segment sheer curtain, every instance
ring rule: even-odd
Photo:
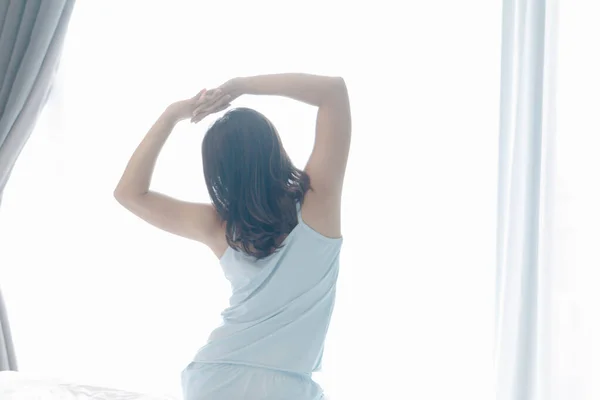
[[[553,242],[555,149],[556,40],[557,26],[553,0],[505,0],[503,10],[503,28],[499,163],[498,195],[497,274],[496,344],[497,400],[531,400],[548,398],[547,390],[549,382],[547,377],[549,340],[548,335],[553,331],[548,327],[553,311],[550,305],[552,269],[555,256]]]
[[[332,398],[491,398],[492,373],[494,253],[501,14],[501,2],[472,0],[388,3],[381,1],[362,3],[307,1],[291,8],[288,2],[267,1],[212,3],[189,1],[156,2],[79,2],[74,12],[57,87],[7,186],[0,222],[0,243],[7,243],[0,272],[22,371],[138,391],[179,393],[179,374],[219,320],[219,312],[227,303],[229,289],[212,254],[203,247],[149,227],[120,208],[112,198],[112,191],[133,149],[163,108],[170,102],[238,75],[291,71],[343,75],[351,93],[354,121],[353,144],[343,203],[345,240],[336,309],[328,340],[322,373],[315,375]],[[184,199],[208,201],[201,172],[200,144],[209,120],[197,126],[181,125],[170,139],[158,163],[153,187]],[[241,98],[238,104],[257,108],[273,120],[296,164],[304,165],[312,146],[315,110],[282,98]]]
[[[33,130],[39,114],[43,108],[59,63],[71,13],[74,5],[74,0],[51,0],[47,1],[0,1],[0,205],[3,192],[15,162]],[[0,290],[0,370],[16,371],[18,368],[12,341],[9,319],[4,306],[4,301]]]
[[[501,135],[503,145],[500,168],[499,270],[498,347],[498,399],[517,400],[592,400],[600,397],[600,348],[596,342],[600,332],[600,318],[597,311],[600,257],[596,248],[600,235],[599,188],[597,176],[600,165],[598,158],[600,124],[598,120],[600,81],[598,74],[600,59],[595,40],[600,34],[596,21],[600,15],[600,5],[593,1],[569,2],[526,0],[507,0],[504,7],[506,24],[504,38],[512,50],[503,51],[503,90],[512,86],[503,97],[504,125]]]

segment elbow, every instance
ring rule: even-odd
[[[345,79],[339,76],[332,78],[332,89],[331,87],[332,92],[333,92],[337,94],[347,94],[347,88],[346,84]]]
[[[333,102],[337,103],[341,103],[345,102],[348,97],[348,93],[346,83],[343,77],[331,77],[323,100],[329,103]]]
[[[135,197],[135,196],[132,191],[127,189],[120,186],[117,186],[113,192],[113,196],[116,201],[120,204],[124,206],[132,201]]]
[[[116,201],[120,204],[123,205],[126,201],[127,196],[123,189],[119,187],[117,187],[113,192],[113,196]]]
[[[340,76],[335,76],[333,78],[335,85],[341,88],[346,88],[346,83],[344,78]]]
[[[134,204],[138,203],[149,191],[138,190],[118,185],[113,192],[113,196],[117,202],[126,208],[130,208]]]

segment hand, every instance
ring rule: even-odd
[[[223,92],[220,88],[202,92],[200,97],[195,101],[191,117],[191,123],[197,123],[208,115],[227,109],[231,104],[231,96]]]
[[[221,90],[216,89],[208,90],[204,89],[191,98],[173,103],[168,107],[166,112],[177,122],[188,119],[192,119],[192,122],[198,122],[209,114],[218,112],[230,107],[230,97],[223,94]]]
[[[191,122],[196,123],[211,113],[219,112],[229,107],[231,102],[243,94],[243,82],[242,78],[233,78],[216,88],[200,93],[194,110],[192,113]],[[224,104],[224,107],[219,106]]]
[[[239,97],[243,94],[243,78],[234,78],[229,80],[217,88],[219,90],[225,95],[230,96],[230,101],[232,101]]]

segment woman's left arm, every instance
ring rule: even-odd
[[[219,216],[211,204],[194,203],[178,200],[157,192],[149,191],[153,171],[159,154],[169,136],[178,122],[190,118],[194,110],[200,108],[206,115],[223,110],[229,106],[229,99],[221,96],[217,91],[205,96],[204,91],[193,98],[172,104],[162,114],[148,132],[131,157],[123,174],[114,192],[115,199],[128,210],[147,222],[165,231],[187,238],[205,243],[214,250],[215,239],[222,226]]]

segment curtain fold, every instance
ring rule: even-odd
[[[0,371],[9,370],[17,370],[17,365],[9,324],[4,302],[0,291]]]
[[[497,219],[496,339],[495,346],[496,400],[520,400],[549,399],[546,387],[549,378],[545,365],[550,347],[548,339],[550,332],[548,301],[548,285],[552,259],[552,224],[554,189],[555,94],[556,38],[557,25],[555,17],[556,2],[552,0],[505,0],[503,7],[499,160]]]
[[[2,198],[2,194],[14,165],[35,126],[35,122],[45,103],[58,65],[65,36],[75,0],[0,0],[0,204]],[[16,370],[17,366],[6,312],[0,296],[0,370]]]

